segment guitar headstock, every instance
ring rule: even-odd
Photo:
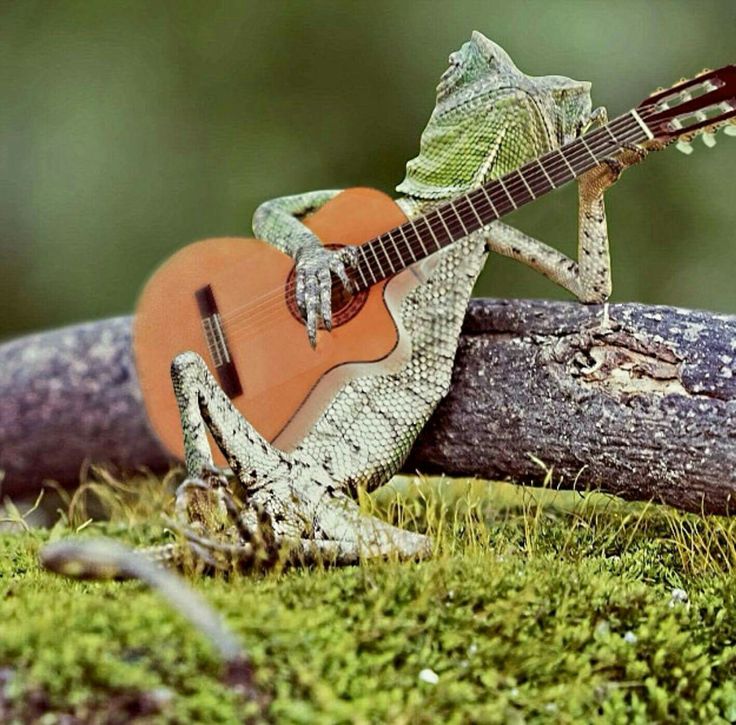
[[[689,143],[696,135],[701,134],[707,147],[715,145],[714,133],[722,126],[728,135],[736,135],[736,81],[736,65],[729,65],[716,70],[705,70],[692,79],[684,79],[667,89],[660,89],[639,104],[635,109],[653,136],[652,140],[664,145],[677,140],[679,149],[688,154],[693,150]]]

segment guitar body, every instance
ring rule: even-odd
[[[242,238],[220,238],[197,242],[178,251],[155,272],[140,295],[133,327],[134,356],[145,405],[152,427],[166,448],[179,458],[184,454],[178,409],[169,375],[171,360],[182,351],[196,351],[204,360],[235,406],[267,440],[283,450],[293,449],[328,406],[336,393],[353,377],[396,371],[409,356],[409,343],[401,335],[398,312],[403,298],[420,282],[414,270],[410,268],[351,297],[333,285],[333,331],[319,330],[316,350],[309,345],[305,326],[297,312],[293,294],[294,259],[261,241]],[[407,221],[405,215],[390,197],[373,189],[356,188],[341,193],[304,222],[327,245],[357,245]],[[218,451],[215,460],[224,463]]]
[[[319,331],[316,350],[311,348],[294,300],[294,262],[290,257],[257,240],[236,238],[206,240],[181,249],[154,274],[141,295],[134,324],[134,353],[144,400],[153,428],[170,452],[182,456],[183,448],[178,410],[169,377],[170,362],[180,353],[193,350],[203,358],[233,404],[266,440],[287,451],[296,447],[350,379],[397,372],[410,357],[410,343],[399,316],[402,301],[430,274],[440,249],[473,237],[471,233],[597,167],[599,163],[639,144],[654,150],[679,138],[686,140],[703,131],[713,132],[736,118],[736,65],[704,73],[651,95],[629,112],[466,193],[409,222],[394,200],[375,190],[359,188],[341,193],[305,221],[326,246],[361,245],[355,278],[361,291],[353,297],[344,294],[339,284],[333,285],[333,331]],[[482,251],[470,248],[455,258],[448,251],[446,275],[457,275],[448,288],[423,303],[445,306],[445,319],[455,317],[448,329],[458,327],[459,301],[466,301],[482,262]],[[433,361],[435,381],[446,375],[446,354]]]

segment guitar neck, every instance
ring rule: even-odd
[[[530,161],[511,172],[455,199],[440,205],[421,217],[408,221],[357,247],[359,251],[352,275],[357,289],[366,289],[513,211],[575,179],[617,153],[626,146],[652,138],[652,134],[636,111],[632,110],[625,114],[561,147]]]

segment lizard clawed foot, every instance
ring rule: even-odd
[[[610,316],[610,305],[607,301],[602,303],[601,310],[585,327],[585,334],[594,338],[598,338],[608,336],[622,329],[622,324]]]
[[[311,477],[294,483],[279,481],[260,487],[247,504],[243,505],[233,497],[227,487],[212,489],[198,479],[188,481],[182,493],[188,503],[182,509],[195,514],[196,519],[174,525],[187,542],[195,559],[218,569],[232,569],[269,568],[280,562],[284,564],[353,564],[365,559],[395,556],[402,558],[422,558],[431,554],[432,542],[429,537],[401,529],[361,512],[356,502],[327,483],[323,486]]]
[[[626,169],[642,161],[650,153],[647,149],[630,144],[625,146],[621,152],[614,157],[603,159],[599,165],[584,174],[580,179],[585,180],[595,188],[597,193],[601,193],[615,184]]]
[[[608,330],[612,329],[609,311],[609,304],[607,301],[603,303],[602,319],[600,325],[601,329]]]
[[[432,551],[432,541],[430,537],[398,528],[375,517],[361,513],[358,506],[353,500],[346,500],[342,505],[329,513],[325,512],[320,518],[323,534],[329,534],[329,538],[311,539],[302,539],[300,543],[301,555],[310,558],[315,555],[318,560],[332,561],[337,564],[352,564],[365,560],[395,556],[401,559],[420,559],[429,556]],[[322,520],[329,517],[329,523]]]
[[[362,512],[354,500],[341,492],[335,491],[329,481],[322,484],[312,479],[306,484],[296,484],[285,497],[281,486],[276,487],[263,502],[263,508],[271,518],[274,541],[285,543],[292,550],[292,558],[308,562],[317,561],[339,564],[351,564],[367,559],[395,556],[402,558],[422,558],[431,554],[432,540],[427,536],[401,529]]]
[[[224,496],[229,495],[229,490],[227,478],[220,470],[213,466],[204,466],[198,477],[188,478],[180,484],[176,491],[175,510],[175,518],[178,523],[192,527],[201,532],[214,532],[223,530],[228,524],[228,511]]]

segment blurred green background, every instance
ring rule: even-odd
[[[612,116],[629,108],[654,89],[709,67],[736,62],[736,4],[734,0],[651,2],[542,1],[430,2],[38,2],[3,3],[0,17],[0,337],[59,324],[131,311],[142,283],[155,265],[183,244],[208,236],[249,235],[252,211],[264,199],[310,189],[368,185],[390,191],[402,179],[405,162],[417,154],[419,135],[433,107],[434,88],[450,54],[477,28],[503,46],[527,74],[562,74],[593,82],[594,103],[606,105]],[[628,173],[607,197],[614,263],[614,299],[664,303],[736,312],[736,200],[734,196],[735,139],[720,135],[714,151],[698,143],[690,158],[669,149]],[[571,187],[513,215],[510,223],[572,252],[576,230],[575,192]],[[480,295],[566,297],[557,287],[512,261],[493,257],[475,292]]]

